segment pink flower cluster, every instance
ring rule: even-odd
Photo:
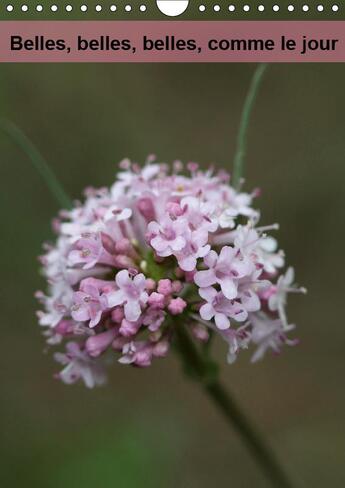
[[[284,264],[284,253],[277,250],[277,241],[265,233],[278,226],[258,227],[259,212],[252,208],[252,201],[258,192],[250,194],[236,191],[229,183],[229,175],[224,172],[201,171],[195,163],[188,164],[186,170],[180,162],[174,163],[172,174],[166,164],[153,163],[150,159],[143,168],[124,160],[112,188],[86,189],[84,203],[77,203],[71,211],[62,211],[54,223],[57,239],[54,245],[45,245],[45,254],[40,258],[48,285],[48,293],[36,292],[43,309],[37,313],[48,344],[58,346],[65,341],[66,351],[55,353],[55,359],[65,367],[57,376],[67,384],[82,379],[88,388],[105,382],[105,364],[117,353],[120,363],[142,367],[149,366],[154,358],[166,356],[173,340],[175,327],[187,326],[196,341],[208,341],[211,333],[216,332],[228,345],[228,362],[233,362],[240,351],[252,345],[256,347],[252,361],[260,359],[269,348],[278,354],[283,344],[293,345],[297,341],[288,339],[287,334],[294,326],[288,323],[285,307],[288,293],[306,290],[293,286],[293,271],[290,267],[285,274],[278,274]]]

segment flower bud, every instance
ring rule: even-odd
[[[172,315],[177,315],[182,313],[187,305],[186,301],[179,297],[178,298],[172,299],[169,304],[168,307],[168,309]]]
[[[157,290],[161,294],[166,296],[171,294],[173,290],[172,287],[172,283],[170,279],[161,279],[160,281],[159,279]]]
[[[112,343],[117,333],[117,329],[113,328],[107,331],[93,336],[88,338],[85,345],[85,348],[88,354],[92,357],[97,357],[103,353]]]

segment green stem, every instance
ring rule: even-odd
[[[243,106],[237,140],[233,167],[232,182],[233,186],[237,189],[239,189],[244,170],[244,163],[246,151],[246,145],[249,123],[251,114],[258,91],[260,85],[265,71],[268,65],[264,63],[258,65],[253,75],[249,89]]]
[[[29,139],[16,125],[9,121],[2,119],[0,122],[0,127],[23,151],[28,157],[34,167],[43,178],[49,189],[61,207],[67,209],[72,208],[72,202],[60,184],[54,173],[37,149]]]
[[[270,481],[272,487],[279,488],[292,488],[293,485],[276,458],[274,453],[254,427],[249,422],[243,411],[226,391],[219,381],[217,368],[208,359],[203,357],[190,337],[182,323],[176,323],[175,332],[176,336],[177,348],[183,362],[186,371],[195,381],[199,382],[229,423],[234,427],[251,453],[263,472]]]

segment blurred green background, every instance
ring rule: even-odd
[[[43,354],[43,341],[35,316],[36,304],[32,293],[43,286],[36,257],[43,241],[51,238],[50,221],[59,208],[22,152],[1,133],[0,194],[1,230],[0,250],[1,350],[1,458],[0,487],[70,488],[75,487],[205,488],[210,486],[261,487],[269,486],[233,431],[229,429],[202,391],[182,376],[180,365],[171,353],[166,360],[157,360],[150,369],[139,370],[117,365],[111,370],[109,386],[90,391],[81,386],[68,387],[51,379],[57,366],[50,355]],[[280,222],[279,241],[296,270],[298,282],[308,287],[309,295],[291,297],[289,318],[298,325],[299,347],[286,349],[279,358],[268,355],[264,361],[252,366],[245,352],[234,366],[225,365],[225,347],[220,342],[214,351],[223,364],[222,378],[268,438],[287,467],[309,487],[345,487],[345,394],[343,382],[345,368],[344,286],[345,70],[344,65],[270,65],[254,110],[250,132],[246,174],[246,189],[260,186],[264,193],[257,203],[262,209],[262,223]],[[151,152],[167,163],[175,159],[199,161],[204,167],[213,162],[230,170],[241,108],[254,66],[245,64],[211,65],[101,65],[34,65],[2,65],[0,79],[1,115],[15,122],[29,136],[49,162],[69,194],[78,199],[85,185],[104,186],[113,182],[119,160],[127,156],[141,162]]]

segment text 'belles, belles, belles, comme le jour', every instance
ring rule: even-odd
[[[108,51],[129,53],[162,51],[171,52],[186,51],[198,54],[205,50],[210,52],[239,51],[249,52],[292,51],[297,51],[301,54],[318,51],[336,51],[340,40],[332,38],[314,38],[303,35],[297,39],[282,35],[278,41],[270,38],[257,38],[249,39],[231,38],[227,39],[214,37],[207,40],[206,44],[201,45],[197,40],[181,38],[171,35],[160,38],[154,38],[144,35],[141,39],[140,45],[129,38],[113,38],[109,36],[100,36],[93,38],[77,35],[73,44],[69,43],[63,38],[54,39],[41,35],[25,38],[19,35],[10,35],[10,51],[65,51],[66,53],[91,51],[102,52]]]

